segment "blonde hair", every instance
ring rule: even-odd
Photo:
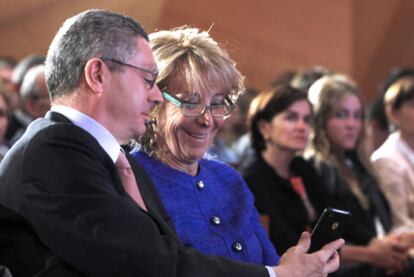
[[[314,128],[311,137],[311,143],[309,149],[306,150],[306,156],[314,156],[315,160],[316,166],[321,163],[325,163],[330,165],[337,169],[340,179],[347,185],[357,198],[361,205],[367,209],[369,206],[368,200],[362,191],[356,174],[346,165],[346,161],[343,150],[339,149],[330,142],[326,132],[327,124],[333,113],[337,104],[346,96],[350,94],[356,96],[359,100],[363,109],[364,103],[359,89],[355,83],[345,75],[337,74],[323,77],[315,82],[310,88],[308,94],[309,101],[313,104],[314,112]],[[363,147],[364,128],[362,127],[361,133],[357,141],[355,152],[358,158],[369,173],[373,172],[370,166]]]
[[[201,31],[196,28],[183,26],[175,29],[158,31],[149,35],[150,42],[155,59],[158,67],[159,73],[157,80],[158,87],[162,90],[175,85],[177,83],[186,85],[189,92],[196,92],[201,93],[205,88],[214,89],[224,89],[228,100],[227,104],[232,105],[237,101],[238,96],[244,92],[244,78],[238,70],[235,63],[229,56],[226,50],[217,43],[210,35],[207,31]],[[157,131],[156,122],[162,121],[163,115],[163,105],[152,111],[151,116],[153,118],[151,126],[148,126],[147,131],[140,140],[140,142],[146,152],[156,154],[159,143],[163,138],[157,137]]]

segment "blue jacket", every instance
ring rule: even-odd
[[[242,177],[232,168],[224,163],[215,160],[203,159],[199,161],[199,171],[197,176],[192,176],[168,166],[148,156],[142,152],[132,154],[151,176],[157,188],[164,205],[171,216],[180,240],[188,247],[193,247],[205,254],[225,257],[236,260],[266,265],[277,265],[279,258],[266,232],[259,222],[259,215],[254,206],[254,199]]]

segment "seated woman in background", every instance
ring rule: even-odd
[[[279,253],[283,253],[290,247],[296,244],[302,232],[306,230],[310,231],[325,207],[325,202],[320,198],[324,195],[317,190],[320,185],[317,174],[310,164],[298,156],[298,152],[302,152],[307,144],[312,122],[312,109],[305,92],[293,88],[289,85],[279,85],[259,94],[252,102],[250,113],[250,130],[255,156],[246,166],[241,169],[241,173],[254,195],[256,207],[264,220],[267,216],[269,220],[269,234],[272,241]]]
[[[381,147],[372,154],[371,160],[378,173],[381,186],[391,206],[392,215],[395,231],[414,232],[414,125],[412,120],[414,119],[414,77],[404,77],[396,82],[386,91],[384,99],[385,107],[388,119],[397,129],[394,133],[390,134],[387,139]]]
[[[197,29],[184,27],[168,31],[160,31],[149,35],[150,42],[159,70],[157,84],[162,91],[165,99],[164,103],[151,112],[146,134],[139,140],[142,150],[132,154],[151,176],[180,239],[186,246],[195,248],[205,254],[221,256],[236,260],[266,265],[277,265],[280,259],[259,220],[259,215],[254,206],[254,199],[243,179],[232,167],[222,162],[204,158],[206,152],[218,129],[231,114],[236,99],[243,89],[243,78],[226,52],[205,32],[201,32]],[[278,276],[321,276],[335,269],[334,265],[340,261],[335,250],[343,244],[342,239],[327,245],[321,250],[310,255],[306,254],[309,242],[309,233],[304,233],[299,241],[300,245],[291,249],[281,257],[279,265],[273,268]]]
[[[358,88],[351,80],[342,75],[324,76],[314,83],[309,90],[308,96],[314,108],[314,131],[311,146],[307,154],[317,170],[325,186],[325,194],[332,202],[334,207],[352,212],[351,223],[344,236],[347,242],[341,252],[342,261],[360,263],[353,267],[343,270],[354,270],[351,276],[381,276],[384,272],[391,273],[404,271],[406,262],[408,258],[408,246],[399,242],[399,237],[395,235],[386,235],[392,226],[388,205],[370,169],[369,163],[365,157],[362,149],[364,108],[362,98]]]

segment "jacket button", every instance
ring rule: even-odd
[[[243,247],[241,243],[237,242],[235,242],[234,244],[233,242],[232,249],[237,252],[241,252],[243,249]]]
[[[220,222],[220,218],[216,216],[213,216],[210,220],[213,225],[218,225],[222,222]]]
[[[203,182],[204,181],[197,181],[196,186],[198,190],[203,190],[205,186]]]

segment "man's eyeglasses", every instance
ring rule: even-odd
[[[155,71],[143,68],[130,64],[126,63],[113,59],[101,59],[104,61],[108,61],[121,65],[133,68],[140,71],[150,74],[151,74],[151,79],[145,78],[142,79],[146,82],[147,86],[148,84],[148,89],[152,89],[154,86],[155,85],[158,74],[158,71]]]
[[[220,104],[207,105],[199,104],[187,103],[182,101],[171,95],[167,92],[163,90],[162,94],[164,98],[175,105],[180,108],[181,112],[184,116],[193,117],[199,116],[205,113],[209,109],[213,117],[219,119],[225,119],[229,117],[234,109],[234,105]]]

